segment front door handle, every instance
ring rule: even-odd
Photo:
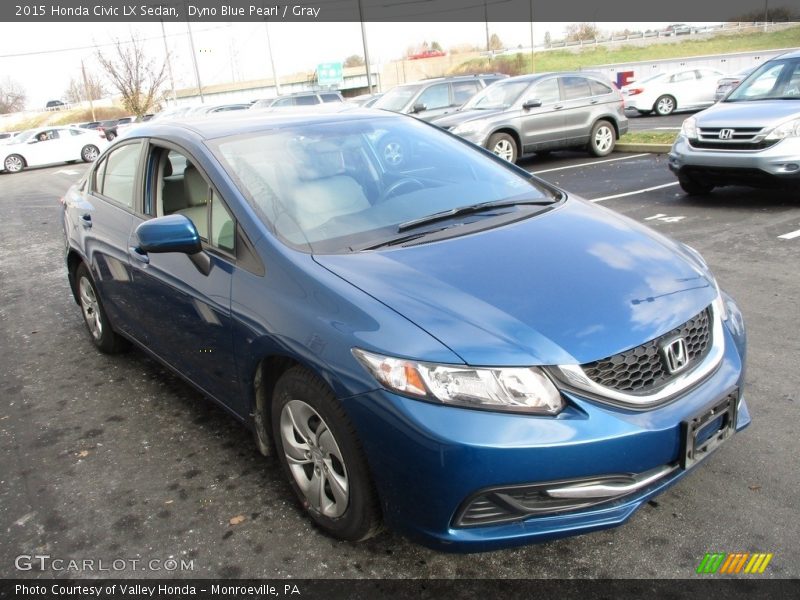
[[[92,220],[91,215],[87,213],[88,214],[83,214],[81,217],[81,221],[82,225],[86,228],[90,228],[92,225]]]
[[[563,108],[563,105],[556,105],[552,108],[554,108],[554,110],[559,110]]]
[[[136,260],[144,264],[149,264],[149,258],[147,254],[137,247],[129,247],[129,255]]]

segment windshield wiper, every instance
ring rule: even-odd
[[[541,206],[553,204],[556,200],[500,200],[494,201],[486,202],[454,208],[402,223],[398,226],[397,231],[399,233],[413,229],[442,220],[446,220],[459,216],[477,213],[498,208],[510,207],[518,205],[536,205]]]
[[[367,244],[368,245],[355,248],[351,247],[349,249],[354,252],[358,252],[399,245],[425,236],[448,228],[446,227],[429,231],[394,237],[380,242]]]

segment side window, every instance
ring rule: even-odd
[[[481,85],[476,81],[467,81],[463,82],[454,82],[452,85],[454,101],[453,104],[459,106],[463,104],[479,91]]]
[[[82,135],[82,132],[75,129],[70,129],[69,132],[72,136],[77,136]]]
[[[589,80],[591,85],[591,91],[593,96],[597,96],[604,95],[612,93],[612,88],[608,85],[599,81],[595,80]]]
[[[324,103],[325,102],[341,102],[341,98],[338,94],[328,93],[324,93],[320,95]]]
[[[235,223],[222,201],[212,191],[211,200],[211,236],[210,243],[214,246],[230,252],[234,252],[235,246]]]
[[[581,77],[568,77],[570,76],[562,78],[565,96],[565,100],[570,100],[591,97],[591,91],[588,79]]]
[[[427,110],[442,108],[450,105],[448,84],[446,83],[434,85],[425,90],[418,98],[415,102],[415,104],[425,104]]]
[[[141,149],[141,143],[132,143],[120,147],[109,154],[102,167],[102,181],[98,178],[96,182],[96,188],[102,195],[132,209],[134,204],[134,187]]]
[[[530,93],[526,95],[526,98],[537,99],[541,101],[543,105],[554,104],[560,100],[560,96],[558,80],[554,78],[537,84],[531,89]]]
[[[272,104],[272,106],[277,107],[292,106],[294,104],[293,99],[294,98],[283,98],[276,101]]]
[[[312,95],[306,96],[298,96],[294,98],[296,105],[313,105],[319,103],[317,97]]]
[[[684,72],[677,73],[670,77],[670,83],[678,83],[692,81],[696,79],[694,71],[686,71]]]

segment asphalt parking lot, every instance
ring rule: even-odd
[[[472,555],[442,555],[388,532],[360,545],[336,542],[318,532],[301,513],[275,461],[258,456],[248,432],[184,383],[138,351],[112,358],[95,352],[67,285],[58,199],[85,167],[73,165],[30,170],[16,175],[0,175],[0,392],[0,532],[0,573],[3,577],[92,576],[93,572],[18,571],[14,563],[19,555],[45,554],[65,560],[161,560],[162,570],[141,570],[143,564],[103,575],[134,577],[456,578],[617,577],[690,578],[706,552],[771,552],[774,557],[763,577],[800,577],[798,502],[800,471],[797,467],[800,388],[798,320],[800,233],[800,195],[727,187],[704,197],[685,198],[667,168],[666,157],[652,154],[615,154],[600,160],[576,152],[523,162],[524,167],[572,192],[696,247],[705,257],[723,286],[740,303],[750,332],[747,397],[754,424],[733,438],[688,477],[641,509],[623,527],[519,549]],[[163,566],[170,559],[189,561],[193,569],[171,571]]]

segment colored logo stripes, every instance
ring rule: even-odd
[[[742,552],[738,553],[706,553],[703,559],[695,571],[699,574],[757,574],[764,573],[767,566],[773,557],[773,553],[757,553]]]

